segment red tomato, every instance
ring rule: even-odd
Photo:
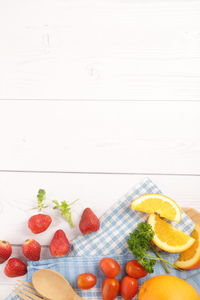
[[[78,277],[77,283],[79,288],[82,289],[89,289],[95,286],[96,284],[96,280],[97,282],[96,276],[90,273],[81,273],[83,274],[79,274]]]
[[[144,277],[148,274],[143,266],[136,260],[133,260],[129,261],[126,265],[126,273],[131,277],[136,278],[140,278]]]
[[[119,292],[120,285],[118,280],[114,278],[105,278],[102,285],[102,299],[105,300],[114,300],[117,296]]]
[[[104,258],[102,259],[101,259],[100,263],[100,267],[102,271],[107,277],[112,278],[116,277],[120,272],[120,264],[119,266],[118,262],[111,258]]]
[[[120,293],[122,298],[126,300],[130,300],[137,294],[138,290],[138,280],[134,278],[128,277],[130,276],[126,276],[122,279],[120,287]]]

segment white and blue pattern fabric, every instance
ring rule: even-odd
[[[45,260],[36,262],[29,262],[28,267],[27,280],[31,282],[32,274],[39,269],[52,269],[59,272],[65,276],[79,295],[86,299],[101,299],[101,286],[104,276],[100,270],[99,266],[99,262],[101,258],[106,256],[111,257],[117,260],[121,266],[122,272],[118,278],[120,279],[124,274],[125,265],[127,261],[133,259],[132,255],[129,251],[126,242],[129,236],[129,233],[135,229],[138,223],[146,220],[147,216],[145,213],[134,211],[130,209],[130,202],[134,199],[143,194],[150,193],[161,193],[157,186],[149,179],[146,179],[133,189],[111,207],[101,218],[101,227],[99,231],[85,236],[78,236],[73,242],[73,249],[67,257],[62,258]],[[78,274],[87,272],[95,274],[97,276],[98,280],[96,287],[86,291],[78,290],[76,281]],[[186,280],[194,286],[200,294],[200,271],[198,270],[180,272],[171,268],[171,275],[177,276]],[[190,218],[182,211],[182,221],[178,224],[173,223],[173,226],[189,234],[191,234],[194,224]],[[157,263],[155,267],[155,272],[140,280],[140,285],[149,277],[161,274],[166,274],[161,264]],[[176,254],[169,254],[166,252],[163,256],[172,263],[176,260],[177,256]],[[14,300],[19,299],[18,297],[12,294],[6,300]]]

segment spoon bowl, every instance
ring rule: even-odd
[[[45,269],[35,271],[32,277],[32,283],[37,292],[44,297],[49,299],[50,300],[78,300],[83,299],[77,295],[67,280],[59,273],[53,270]]]

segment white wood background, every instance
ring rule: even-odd
[[[48,194],[48,199],[67,200],[71,201],[78,197],[80,201],[73,209],[74,220],[78,223],[81,210],[86,206],[92,207],[99,217],[113,203],[144,177],[149,176],[162,190],[166,194],[172,197],[182,206],[190,206],[200,209],[200,194],[199,190],[200,182],[200,138],[199,134],[200,122],[199,114],[200,110],[200,102],[172,102],[102,101],[28,101],[0,101],[0,127],[1,131],[0,164],[0,205],[1,219],[0,234],[1,238],[11,241],[14,245],[14,255],[21,257],[21,250],[19,245],[27,238],[33,237],[27,229],[27,219],[33,212],[28,209],[34,206],[36,193],[39,188],[45,188]],[[55,212],[54,219],[56,224],[46,233],[36,238],[44,245],[48,245],[54,231],[58,228],[62,228],[66,230],[66,226]],[[0,296],[2,300],[8,294],[16,280],[8,279],[1,272],[0,281]],[[68,235],[71,239],[78,234],[77,229],[73,230],[68,229]],[[46,246],[43,251],[43,257],[49,254]]]
[[[41,187],[46,189],[49,199],[67,200],[71,201],[78,197],[80,200],[73,210],[74,219],[78,222],[81,210],[88,205],[100,216],[110,205],[146,176],[150,177],[165,193],[175,199],[182,206],[190,206],[200,209],[200,52],[200,2],[196,0],[160,0],[122,0],[85,0],[41,0],[0,1],[0,190],[0,239],[9,239],[14,245],[14,254],[21,256],[19,245],[30,235],[26,228],[27,212],[34,202],[37,191]],[[0,273],[0,299],[4,299],[12,289],[15,280],[8,279]],[[44,245],[48,244],[50,237],[42,234],[39,241]],[[71,239],[77,234],[77,230],[68,231]],[[56,226],[63,226],[55,213]],[[43,257],[47,253],[44,246]]]
[[[0,75],[0,98],[8,98],[89,99],[172,100],[199,100],[200,96],[200,23],[199,19],[200,11],[200,0],[192,0],[87,0],[83,1],[79,0],[0,0],[0,34],[1,38],[0,57],[1,70]]]

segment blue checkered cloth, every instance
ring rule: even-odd
[[[123,275],[124,277],[124,271],[126,262],[134,258],[129,251],[126,242],[129,236],[129,233],[135,229],[138,223],[146,220],[147,216],[145,213],[134,211],[130,209],[130,202],[137,197],[143,194],[150,193],[161,193],[157,186],[149,179],[145,179],[111,207],[101,218],[101,227],[99,231],[85,236],[80,236],[75,239],[73,243],[73,248],[69,255],[63,258],[51,259],[36,262],[28,261],[28,267],[27,280],[31,281],[32,275],[36,270],[43,269],[51,269],[59,272],[65,276],[79,295],[86,299],[101,299],[101,285],[104,277],[99,267],[99,262],[102,257],[108,256],[117,260],[121,266],[122,272],[118,277],[119,281]],[[98,279],[97,285],[90,290],[79,290],[77,286],[77,278],[78,274],[87,272],[95,274]],[[171,269],[171,274],[184,279],[194,286],[200,294],[200,271],[198,270],[180,272],[173,269]],[[190,218],[182,211],[182,221],[178,224],[174,224],[172,225],[188,234],[191,234],[194,224]],[[146,280],[152,276],[162,274],[166,274],[164,269],[160,263],[158,262],[155,267],[155,272],[140,280],[140,285]],[[171,254],[165,253],[163,256],[172,263],[177,259],[177,254]],[[6,300],[16,300],[20,298],[12,294]],[[121,300],[121,297],[116,298]]]

